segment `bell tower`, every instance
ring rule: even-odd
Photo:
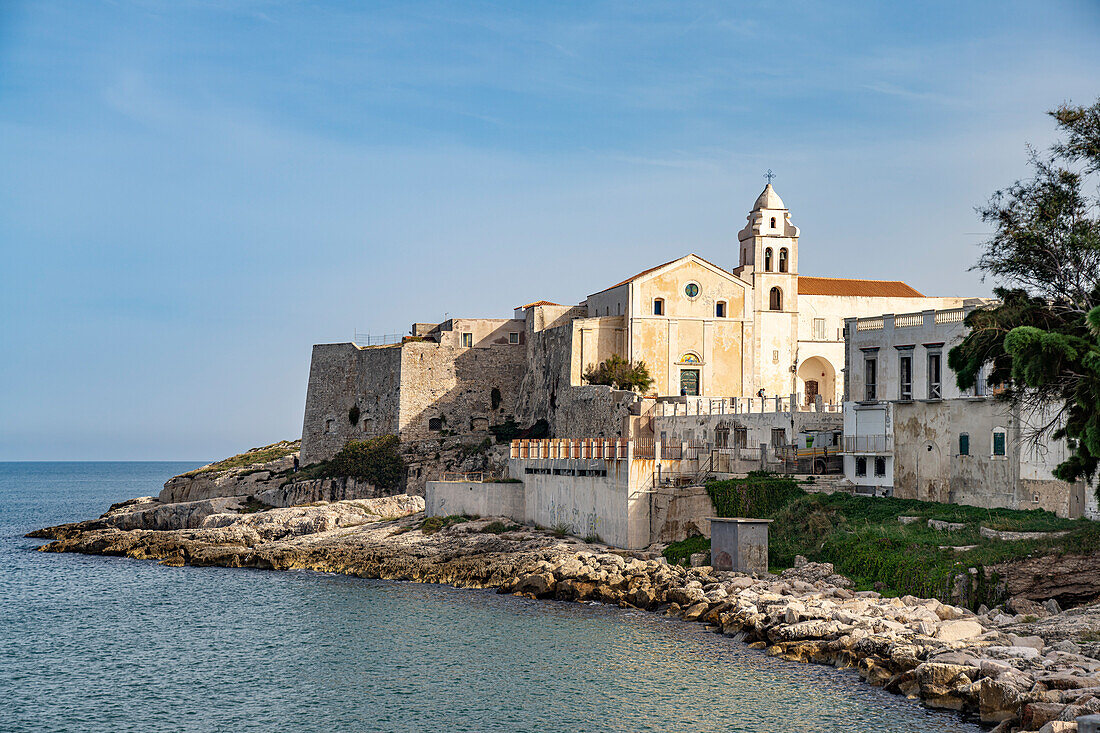
[[[761,388],[770,396],[788,396],[796,391],[795,364],[797,357],[798,323],[798,249],[799,229],[790,222],[790,213],[773,187],[770,180],[757,199],[747,218],[747,224],[739,233],[740,263],[733,273],[752,285],[755,360],[753,394]]]

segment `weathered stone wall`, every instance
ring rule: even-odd
[[[979,400],[956,399],[928,403],[920,402],[895,404],[894,428],[895,442],[893,476],[894,496],[988,507],[1003,507],[1017,509],[1044,509],[1065,517],[1075,518],[1084,515],[1086,499],[1084,483],[1071,484],[1054,479],[1049,473],[1043,478],[1033,461],[1028,471],[1029,478],[1021,477],[1021,466],[1025,464],[1024,455],[1029,449],[1018,414],[1003,403],[991,399]],[[1006,456],[993,456],[992,433],[997,427],[1006,431]],[[969,455],[960,455],[959,436],[962,432],[968,435]]]
[[[301,464],[306,465],[330,458],[350,440],[360,440],[374,436],[398,433],[402,346],[398,345],[360,348],[352,343],[315,345],[313,349],[302,432]],[[353,406],[359,406],[360,415],[354,425],[350,422],[349,414]]]
[[[406,343],[401,349],[400,386],[400,423],[398,435],[403,442],[453,434],[487,433],[489,427],[503,422],[514,413],[526,362],[524,344],[497,344],[474,348],[453,347],[425,342]]]
[[[526,361],[524,344],[500,344],[471,348],[451,347],[428,342],[412,342],[401,345],[361,348],[349,343],[314,346],[304,419],[301,461],[304,465],[333,457],[348,441],[395,433],[404,445],[457,435],[476,437],[475,443],[489,436],[488,427],[504,422],[514,411]],[[434,475],[425,476],[421,465],[415,490]],[[356,406],[360,414],[354,426],[348,414]]]
[[[600,385],[574,385],[571,380],[574,359],[573,348],[574,325],[570,323],[528,334],[525,373],[521,384],[515,413],[517,422],[528,426],[543,418],[549,422],[551,436],[574,438],[614,438],[627,437],[626,423],[629,413],[629,405],[638,400],[635,394]]]

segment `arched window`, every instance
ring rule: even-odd
[[[788,248],[781,248],[779,252],[778,267],[779,272],[783,272],[784,273],[788,271]]]
[[[764,267],[765,271],[772,271],[772,258],[773,254],[771,248],[767,248],[765,251],[764,260]]]
[[[779,287],[773,287],[770,292],[769,306],[770,310],[777,311],[782,311],[782,293]]]
[[[653,315],[657,315],[659,316],[664,314],[664,300],[661,298],[656,298],[653,302]]]
[[[717,301],[715,308],[715,316],[718,318],[725,318],[727,314],[727,305],[725,301]]]
[[[777,224],[777,220],[776,217],[771,217],[770,224],[771,222],[771,229],[775,229]]]

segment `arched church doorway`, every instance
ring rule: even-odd
[[[799,385],[799,390],[803,395],[803,405],[813,405],[819,394],[826,403],[834,403],[838,401],[836,393],[836,373],[834,367],[826,358],[819,356],[813,356],[805,360],[799,365],[797,373]]]

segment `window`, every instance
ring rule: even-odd
[[[928,353],[928,399],[940,399],[942,396],[941,371],[941,352],[937,350]]]
[[[825,340],[825,333],[826,321],[822,318],[814,318],[812,325],[812,339],[821,341]]]
[[[986,368],[983,364],[979,369],[975,378],[974,391],[974,396],[984,396],[986,393]]]
[[[429,418],[428,425],[428,429],[431,431],[441,431],[443,426],[442,418],[439,417]]]
[[[653,302],[653,315],[657,315],[659,316],[664,314],[664,300],[660,298],[656,298]]]
[[[517,332],[509,332],[509,344],[520,344],[520,334]]]
[[[734,429],[734,447],[740,449],[747,448],[747,428],[743,427],[738,427]]]
[[[788,248],[781,248],[779,252],[778,268],[780,272],[784,273],[788,271]]]
[[[772,271],[772,249],[768,247],[765,251],[764,260],[764,269],[769,272]]]
[[[865,457],[860,456],[856,458],[855,463],[855,472],[856,476],[867,476],[867,461]]]
[[[912,354],[903,354],[899,356],[899,399],[904,400],[910,400],[913,398],[912,387]]]
[[[462,347],[473,347],[473,337],[472,333],[462,333],[461,338],[461,343]]]
[[[874,469],[875,475],[881,477],[886,475],[886,461],[885,457],[875,457]]]
[[[727,427],[720,427],[716,429],[716,440],[715,444],[716,448],[728,448],[730,429]]]
[[[787,442],[786,439],[786,432],[784,428],[773,428],[771,432],[771,443],[773,447],[778,447],[785,446]]]
[[[1006,456],[1006,433],[1002,430],[995,430],[992,435],[992,452],[994,456]]]
[[[968,433],[961,433],[959,436],[959,455],[970,455],[969,446],[969,437]]]
[[[769,304],[770,310],[777,311],[782,311],[782,291],[777,287],[773,287],[770,292]]]
[[[771,229],[776,229],[777,225],[777,218],[775,217],[771,217],[770,221]]]
[[[331,433],[333,425],[333,420],[328,418],[325,422],[324,433],[327,434]]]
[[[726,318],[726,302],[722,301],[717,301],[715,308],[715,316],[718,318]]]
[[[684,288],[684,293],[687,298],[694,299],[700,294],[700,286],[694,282],[688,282]]]
[[[865,359],[865,400],[869,401],[873,401],[877,399],[877,355],[867,355]]]

